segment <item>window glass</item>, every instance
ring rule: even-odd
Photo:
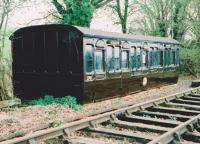
[[[145,65],[147,68],[149,64],[148,60],[149,62],[149,52],[148,51],[144,52],[146,53],[145,61]]]
[[[167,64],[170,65],[171,63],[171,49],[168,49]]]
[[[137,63],[136,67],[139,68],[141,67],[141,48],[138,47],[136,50],[136,63]]]
[[[94,68],[93,67],[93,46],[91,45],[86,45],[85,48],[85,69],[86,73],[89,73],[93,72]]]
[[[151,46],[150,55],[150,67],[154,66],[154,50]]]
[[[152,47],[152,66],[155,66],[156,58],[156,53],[154,52],[156,52],[154,47],[153,49]]]
[[[159,65],[162,66],[163,66],[163,51],[161,49],[159,52],[160,61],[158,62],[160,62]]]
[[[95,51],[95,68],[96,72],[103,72],[104,71],[103,64],[103,51]]]
[[[122,51],[122,68],[125,68],[123,69],[128,68],[128,51]]]
[[[108,71],[112,71],[113,69],[113,47],[109,46],[107,48],[107,67]]]
[[[130,55],[131,67],[132,69],[136,68],[136,63],[135,54],[136,48],[131,48],[130,51]]]
[[[147,67],[148,63],[148,52],[146,50],[142,49],[141,58],[142,65]]]
[[[176,64],[179,65],[179,49],[177,47],[176,54]]]
[[[114,50],[114,66],[115,70],[120,70],[120,48],[119,47],[115,47]]]
[[[176,54],[174,49],[172,52],[172,64],[175,65],[176,64],[175,60],[176,58]]]
[[[154,51],[155,58],[154,61],[154,65],[157,66],[159,65],[159,59],[160,61],[158,48],[155,48]]]
[[[167,58],[168,54],[168,50],[169,49],[165,48],[164,55],[164,65],[166,66],[168,63],[168,56]]]
[[[160,64],[160,51],[157,47],[157,66],[161,65]]]
[[[153,62],[154,66],[157,66],[157,60],[158,62],[157,57],[157,48],[154,48],[154,61]]]

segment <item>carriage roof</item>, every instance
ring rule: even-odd
[[[125,34],[120,33],[108,32],[97,30],[92,30],[92,29],[75,26],[62,24],[50,24],[48,25],[38,25],[21,28],[14,32],[14,33],[11,37],[17,33],[19,33],[25,31],[33,31],[37,29],[53,29],[57,28],[65,30],[69,30],[78,32],[82,35],[86,37],[90,37],[101,38],[117,40],[130,41],[138,41],[155,43],[159,43],[174,44],[178,45],[180,44],[178,41],[171,38],[164,37],[150,36],[139,35]]]

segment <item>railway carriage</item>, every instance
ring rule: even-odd
[[[139,36],[124,34],[103,32],[69,25],[53,24],[49,25],[41,25],[22,28],[13,33],[13,34],[10,38],[12,42],[13,66],[13,76],[14,94],[23,100],[28,99],[34,99],[45,95],[64,96],[68,95],[75,96],[80,103],[94,102],[100,100],[125,95],[154,87],[159,87],[166,84],[176,83],[178,78],[179,58],[179,51],[180,45],[178,41],[168,38],[145,36]]]

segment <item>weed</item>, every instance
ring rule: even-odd
[[[152,118],[148,115],[144,114],[143,117],[150,118]]]
[[[54,120],[56,121],[52,122],[52,126],[55,127],[61,126],[63,124],[63,120],[57,119],[59,120]]]
[[[110,129],[111,129],[115,128],[113,124],[108,124],[103,127]]]
[[[49,116],[50,116],[56,113],[55,111],[45,111],[45,113]]]
[[[174,121],[177,121],[177,118],[173,116],[169,116],[170,119]]]
[[[125,144],[131,144],[131,142],[126,138],[124,138],[122,143]]]

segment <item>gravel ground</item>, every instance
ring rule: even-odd
[[[42,129],[49,127],[55,126],[57,124],[59,125],[71,121],[80,119],[85,118],[92,115],[104,112],[107,110],[111,110],[130,105],[136,104],[147,101],[157,98],[176,93],[185,90],[190,89],[191,80],[183,80],[179,80],[178,84],[166,86],[149,90],[119,98],[112,99],[100,102],[89,104],[83,105],[80,111],[74,111],[67,106],[50,105],[48,106],[31,106],[18,108],[2,109],[0,111],[0,141],[10,138],[18,136],[22,136],[28,133],[32,133],[37,130]]]

